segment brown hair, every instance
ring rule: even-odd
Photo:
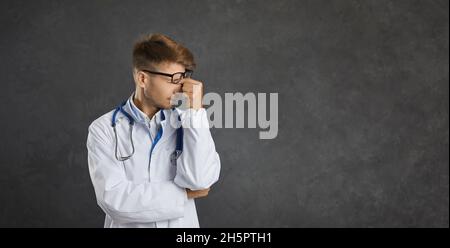
[[[145,36],[141,38],[134,44],[133,53],[133,67],[139,70],[146,68],[153,65],[165,62],[172,62],[182,64],[187,69],[193,70],[196,66],[193,55],[187,48],[176,42],[167,36],[160,34],[151,34]]]

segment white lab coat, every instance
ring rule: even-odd
[[[115,140],[111,122],[113,110],[96,119],[89,127],[87,142],[89,171],[94,188],[98,204],[106,215],[104,227],[199,227],[198,219],[194,199],[187,199],[186,188],[196,190],[209,188],[219,179],[220,167],[220,160],[210,133],[206,111],[203,107],[198,110],[177,110],[167,109],[158,111],[151,120],[133,104],[133,94],[123,108],[136,120],[133,131],[133,137],[135,152],[131,158],[122,162],[115,159]],[[122,114],[118,112],[116,125],[118,140],[118,156],[127,156],[132,152],[129,134],[129,126],[127,118]],[[175,150],[176,142],[176,128],[171,125],[179,114],[184,131],[183,144],[183,152],[173,166],[170,161],[170,155]],[[164,133],[150,155],[151,146],[159,124]],[[161,111],[164,111],[165,120],[161,120]]]

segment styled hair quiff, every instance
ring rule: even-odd
[[[173,40],[165,35],[156,33],[141,37],[134,45],[133,50],[133,68],[140,70],[162,63],[169,62],[178,63],[184,66],[186,69],[193,70],[196,66],[193,54],[187,48]]]

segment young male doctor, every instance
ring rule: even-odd
[[[203,83],[190,78],[195,65],[192,53],[186,48],[164,35],[154,34],[145,37],[136,43],[133,50],[133,75],[136,87],[135,91],[129,98],[115,109],[101,116],[90,124],[87,142],[89,171],[94,188],[98,204],[106,215],[104,227],[199,227],[198,219],[194,199],[207,196],[210,188],[219,178],[220,160],[210,133],[206,110],[202,106]],[[189,109],[174,108],[172,98],[175,94],[180,92],[187,96]]]

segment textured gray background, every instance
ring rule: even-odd
[[[370,0],[250,1],[165,1],[0,1],[0,71],[1,87],[0,226],[23,227],[102,227],[104,216],[96,204],[87,166],[86,137],[89,123],[129,96],[133,89],[130,67],[132,44],[141,33],[164,32],[189,47],[195,53],[199,66],[195,76],[206,84],[206,91],[224,92],[279,92],[279,136],[273,140],[258,140],[258,129],[212,129],[222,163],[221,177],[208,197],[196,202],[202,227],[449,227],[449,17],[447,0]]]

